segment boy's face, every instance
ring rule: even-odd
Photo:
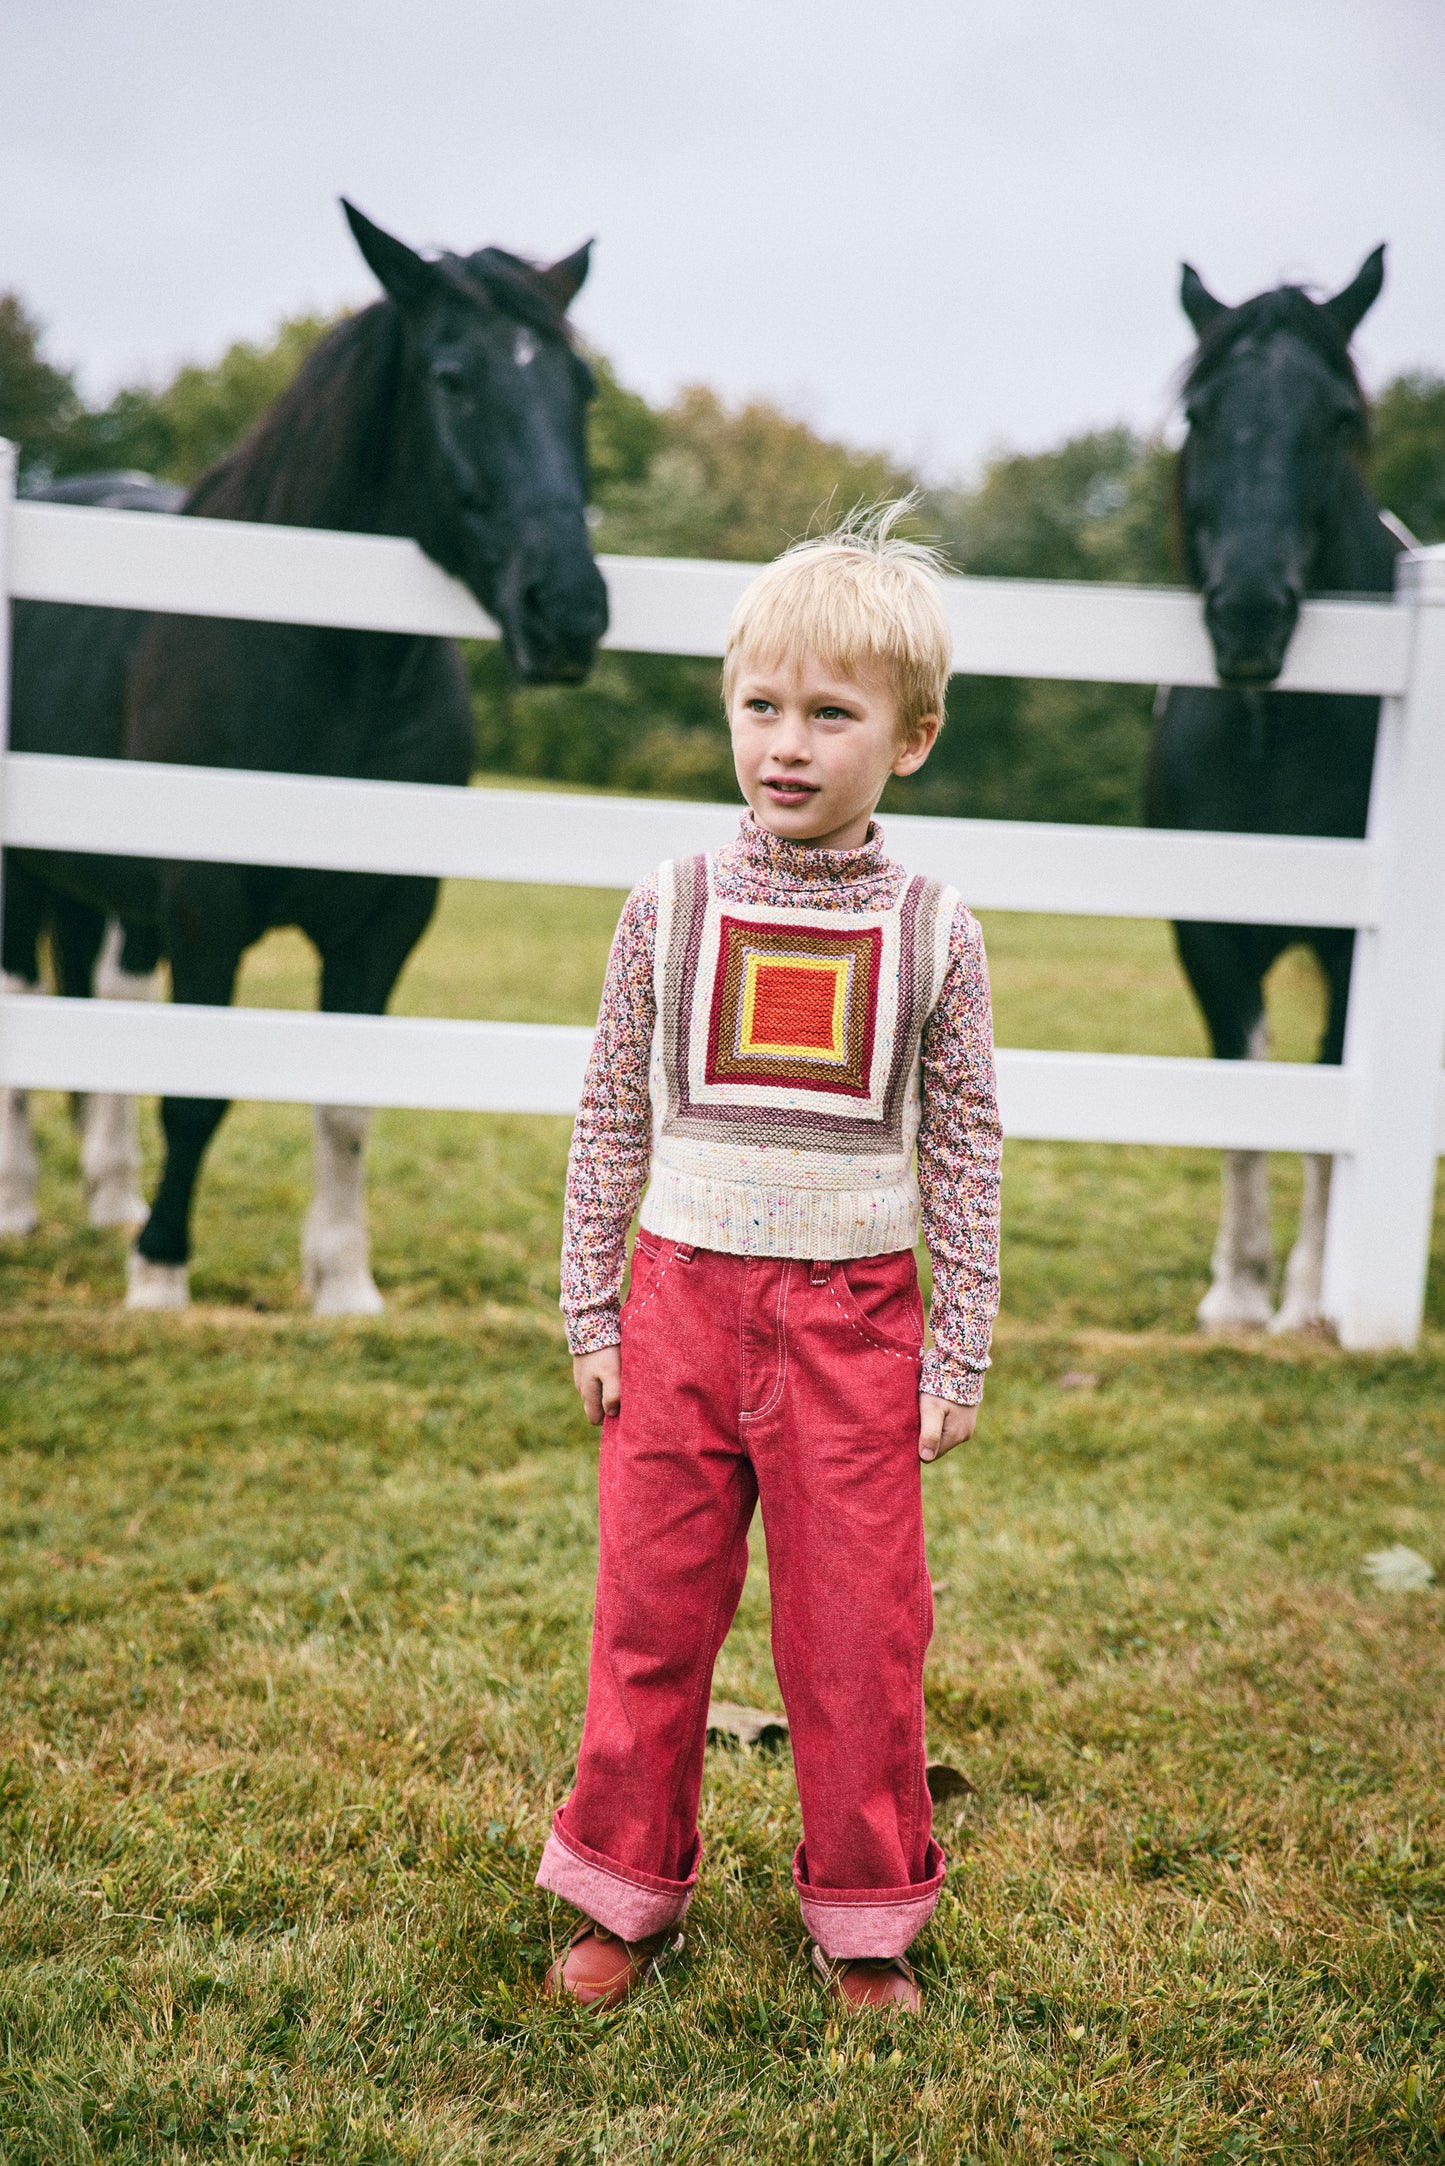
[[[729,716],[735,767],[742,792],[759,823],[777,836],[822,848],[853,849],[865,843],[869,822],[889,776],[912,774],[924,763],[938,735],[940,717],[924,716],[909,739],[899,741],[897,700],[881,670],[845,678],[827,669],[817,657],[809,656],[784,664],[743,664],[734,683]]]

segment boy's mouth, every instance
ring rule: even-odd
[[[779,805],[797,806],[817,794],[818,786],[798,779],[772,776],[762,778],[761,786],[773,802]]]

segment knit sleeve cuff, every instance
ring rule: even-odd
[[[943,1355],[935,1347],[924,1355],[920,1375],[920,1391],[958,1405],[977,1406],[982,1400],[987,1362],[976,1366]]]
[[[620,1344],[619,1304],[609,1303],[570,1314],[564,1312],[564,1322],[569,1350],[573,1355],[593,1353]]]

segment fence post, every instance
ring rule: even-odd
[[[1445,1028],[1445,547],[1435,547],[1400,560],[1399,603],[1413,611],[1410,674],[1403,697],[1383,701],[1367,832],[1379,859],[1380,907],[1377,924],[1357,935],[1344,1057],[1355,1091],[1356,1147],[1335,1161],[1324,1269],[1323,1306],[1346,1348],[1410,1346],[1419,1338],[1433,1214]]]

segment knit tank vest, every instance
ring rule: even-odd
[[[923,1026],[942,992],[957,894],[940,883],[913,877],[892,908],[852,911],[719,899],[714,857],[666,862],[659,870],[655,965],[656,1019],[649,1072],[654,1121],[651,1180],[641,1208],[641,1224],[655,1235],[732,1254],[838,1260],[911,1248],[918,1236],[920,1203],[913,1156],[920,1116],[920,1045]]]

